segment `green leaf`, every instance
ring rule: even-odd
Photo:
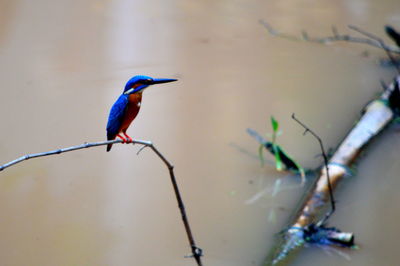
[[[275,159],[275,164],[277,171],[282,171],[283,169],[283,164],[279,154],[278,147],[276,144],[273,144],[274,155]]]
[[[271,115],[271,120],[272,128],[275,134],[277,132],[279,128],[279,124],[277,120],[274,120],[276,119],[272,116]]]

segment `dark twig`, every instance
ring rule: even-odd
[[[399,75],[400,73],[400,68],[396,61],[392,55],[392,52],[382,39],[377,36],[376,36],[373,34],[361,29],[360,28],[353,25],[348,25],[349,28],[362,34],[366,36],[371,39],[376,40],[380,45],[382,49],[384,49],[388,57],[396,69],[398,73]]]
[[[169,171],[170,177],[178,204],[184,225],[186,232],[191,247],[192,255],[189,257],[193,257],[196,261],[198,266],[202,266],[201,255],[202,257],[202,250],[196,246],[193,235],[191,231],[189,223],[182,198],[177,184],[173,169],[174,167],[159,150],[155,147],[151,141],[137,140],[133,140],[131,144],[138,144],[143,145],[142,150],[145,146],[151,148],[156,155],[162,160],[167,167]],[[54,155],[66,152],[82,149],[110,144],[122,143],[122,140],[114,140],[99,142],[85,143],[81,145],[74,146],[46,152],[26,155],[0,166],[0,171],[11,166],[19,163],[26,160],[40,157]]]
[[[310,37],[306,31],[301,31],[301,37],[296,36],[278,32],[278,31],[273,28],[270,24],[263,20],[259,20],[259,23],[264,26],[271,35],[283,38],[299,41],[304,41],[325,44],[342,41],[357,43],[366,44],[374,47],[386,49],[393,53],[400,54],[400,47],[395,46],[391,46],[384,44],[383,47],[380,43],[373,39],[356,37],[350,35],[344,34],[339,34],[338,30],[334,27],[332,27],[332,32],[333,36],[321,37],[320,38],[314,37]]]
[[[390,38],[395,42],[398,47],[400,47],[400,33],[395,30],[392,26],[388,25],[385,26],[385,31]]]
[[[199,266],[202,266],[201,256],[203,255],[202,249],[196,246],[194,238],[192,234],[188,219],[186,213],[184,204],[180,194],[179,190],[173,170],[174,166],[157,150],[153,144],[148,145],[167,166],[169,171],[171,180],[180,211],[187,235],[191,247],[192,253],[191,257],[192,255],[196,261]]]
[[[325,214],[325,216],[321,221],[317,223],[317,226],[320,226],[325,224],[325,223],[334,212],[335,210],[335,201],[334,199],[332,185],[331,185],[329,172],[328,159],[321,138],[315,133],[307,126],[295,117],[295,116],[294,112],[292,115],[292,119],[293,119],[302,126],[305,130],[304,135],[308,132],[310,132],[318,141],[319,142],[322,153],[323,158],[324,160],[324,164],[327,176],[327,180],[328,186],[331,205],[331,210]]]

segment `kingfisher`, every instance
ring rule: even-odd
[[[111,108],[108,119],[107,128],[107,140],[112,140],[118,137],[122,140],[122,143],[130,143],[133,141],[131,137],[126,134],[126,132],[130,125],[137,115],[141,106],[142,94],[145,89],[151,85],[163,83],[167,83],[177,81],[177,79],[166,79],[160,78],[158,79],[142,75],[138,75],[131,78],[126,84],[123,92]],[[112,144],[107,144],[107,152],[111,150]]]

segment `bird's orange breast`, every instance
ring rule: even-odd
[[[142,93],[140,92],[138,93],[130,94],[128,97],[128,104],[127,109],[125,113],[125,115],[122,121],[121,127],[121,131],[124,132],[126,131],[139,112],[142,98]]]

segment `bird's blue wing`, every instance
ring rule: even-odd
[[[122,94],[117,100],[112,107],[108,118],[107,129],[107,139],[109,140],[114,139],[119,132],[123,118],[125,114],[128,104],[128,100],[126,95]]]

